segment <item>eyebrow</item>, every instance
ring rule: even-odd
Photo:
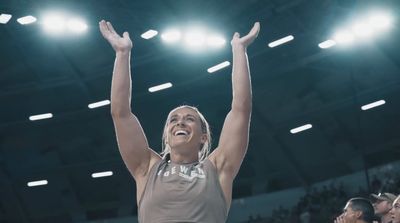
[[[191,114],[187,114],[183,116],[189,116],[195,118],[197,117]],[[170,115],[170,119],[178,116],[179,115],[175,114],[171,116]]]

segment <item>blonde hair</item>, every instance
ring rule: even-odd
[[[179,109],[186,108],[187,108],[191,109],[197,113],[200,119],[201,125],[201,129],[203,134],[206,134],[207,138],[206,142],[202,145],[200,150],[198,154],[199,160],[199,162],[202,162],[209,155],[211,147],[211,133],[209,125],[207,121],[199,110],[195,107],[187,105],[183,105],[173,109],[168,115],[164,128],[162,138],[162,150],[161,154],[164,160],[169,154],[170,154],[171,150],[170,146],[167,144],[166,139],[168,134],[167,132],[168,122],[169,118],[173,112]]]

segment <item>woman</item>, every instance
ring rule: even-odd
[[[131,92],[130,53],[133,45],[126,31],[122,36],[118,35],[110,23],[103,20],[99,23],[101,34],[111,45],[116,52],[111,91],[111,112],[116,132],[119,149],[122,157],[126,165],[136,182],[139,222],[144,223],[169,222],[225,222],[227,217],[232,198],[232,189],[233,181],[238,172],[247,149],[248,145],[249,125],[252,106],[251,85],[246,49],[254,41],[258,34],[260,27],[258,21],[246,36],[240,37],[239,33],[234,34],[231,42],[233,54],[233,69],[232,73],[233,97],[231,109],[226,118],[222,129],[218,147],[209,155],[211,141],[208,123],[196,108],[188,106],[181,106],[171,111],[165,125],[163,137],[163,157],[150,149],[145,135],[137,118],[131,111]]]
[[[400,223],[400,194],[394,201],[392,207],[392,208],[389,213],[390,213],[392,219],[392,223]]]

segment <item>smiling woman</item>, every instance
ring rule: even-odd
[[[246,36],[240,37],[239,33],[234,34],[231,42],[233,55],[232,87],[233,91],[232,107],[225,120],[217,148],[210,155],[211,135],[208,123],[204,117],[195,107],[187,106],[181,106],[174,109],[170,112],[165,124],[162,140],[163,144],[162,157],[150,148],[143,130],[137,118],[131,111],[131,92],[130,53],[133,45],[127,31],[121,37],[109,22],[101,21],[99,24],[102,35],[110,44],[116,53],[111,92],[111,111],[117,136],[119,150],[126,165],[136,182],[139,219],[140,223],[169,222],[216,222],[221,223],[226,221],[232,198],[232,187],[233,181],[237,174],[247,150],[250,120],[252,105],[251,85],[247,54],[247,48],[257,37],[260,27],[259,23],[255,23],[253,28]]]
[[[171,111],[165,124],[162,140],[163,149],[162,154],[164,159],[171,151],[171,146],[168,144],[173,142],[171,136],[176,136],[175,134],[179,133],[179,129],[180,130],[188,131],[185,128],[187,124],[185,123],[192,124],[190,125],[196,124],[196,127],[200,126],[200,134],[202,134],[200,141],[200,145],[198,145],[200,149],[197,157],[195,157],[196,160],[203,161],[208,155],[210,151],[211,145],[211,134],[208,122],[200,112],[194,107],[185,105],[178,107]],[[176,128],[171,131],[176,131],[169,133],[171,129],[174,125],[183,127],[183,129]],[[191,132],[184,132],[185,135],[192,136],[188,134]],[[194,129],[199,131],[198,127]]]

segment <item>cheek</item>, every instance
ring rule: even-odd
[[[352,213],[346,213],[345,216],[346,219],[350,220],[354,218],[354,214]]]

